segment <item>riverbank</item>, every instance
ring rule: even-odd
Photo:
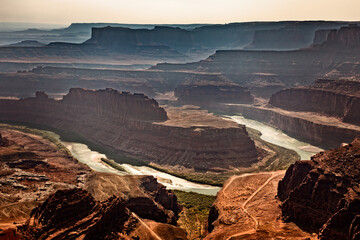
[[[138,165],[133,165],[127,161],[121,162],[123,159],[128,160],[133,160],[130,157],[118,155],[112,151],[109,156],[107,151],[106,154],[90,149],[88,145],[80,142],[74,142],[68,140],[75,139],[82,141],[84,139],[77,135],[66,132],[64,137],[67,141],[62,140],[64,131],[59,131],[59,135],[52,131],[58,131],[55,129],[44,126],[31,124],[27,125],[21,125],[7,124],[1,123],[0,127],[10,128],[16,130],[28,132],[45,137],[55,143],[57,143],[57,146],[63,150],[71,154],[80,162],[87,165],[94,170],[99,172],[112,173],[119,175],[151,175],[158,179],[158,181],[164,185],[169,189],[177,189],[183,191],[201,193],[199,194],[215,195],[220,190],[220,186],[212,186],[205,184],[197,183],[186,180],[155,169],[145,163],[143,165],[138,164],[140,161],[135,161]],[[117,164],[119,168],[126,170],[124,171],[120,171],[102,160],[102,158],[106,159],[113,160],[112,165]],[[91,147],[97,144],[91,143]],[[101,149],[101,147],[96,147],[96,149]],[[37,126],[37,130],[33,128]]]
[[[324,149],[328,149],[338,147],[343,143],[351,143],[356,137],[360,136],[360,126],[342,122],[337,118],[323,115],[311,112],[295,112],[273,107],[248,105],[248,104],[220,104],[213,107],[216,109],[221,109],[222,113],[232,113],[240,114],[248,119],[253,119],[257,121],[265,123],[270,126],[276,128],[289,135],[303,141]]]
[[[263,149],[263,155],[261,161],[249,168],[237,168],[230,171],[208,172],[210,171],[192,171],[188,169],[165,166],[161,166],[153,163],[147,163],[119,152],[115,152],[111,149],[104,146],[100,146],[74,133],[57,129],[51,127],[35,124],[23,124],[28,128],[35,128],[47,131],[56,132],[63,143],[67,148],[72,150],[74,155],[78,158],[83,154],[91,159],[97,158],[96,163],[97,167],[91,166],[98,171],[110,172],[122,175],[127,173],[117,170],[100,160],[101,158],[113,160],[112,164],[118,164],[119,168],[126,169],[132,174],[156,174],[159,178],[163,179],[162,183],[172,189],[169,178],[176,177],[193,183],[191,184],[204,184],[219,187],[230,177],[234,175],[240,175],[246,173],[277,170],[281,169],[285,169],[292,163],[300,158],[294,151],[273,144],[262,139],[259,131],[247,128],[249,135],[256,143],[259,150]],[[207,186],[207,190],[198,192],[208,194],[209,186]],[[217,192],[212,189],[210,192],[213,196]],[[198,186],[194,186],[195,190],[198,190]],[[159,176],[164,174],[166,176]]]

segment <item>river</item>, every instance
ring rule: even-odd
[[[186,180],[154,169],[146,166],[133,166],[129,164],[122,164],[116,163],[126,171],[120,171],[115,169],[101,161],[101,158],[107,158],[107,155],[92,150],[85,144],[74,142],[68,142],[60,140],[60,136],[52,132],[48,133],[60,141],[72,154],[76,158],[81,162],[87,165],[94,170],[100,172],[105,172],[114,173],[120,175],[153,175],[161,183],[169,189],[175,189],[190,192],[194,192],[209,195],[215,195],[221,188],[213,186],[191,182]],[[290,149],[295,150],[303,160],[308,159],[313,155],[322,150],[318,148],[292,138],[278,130],[257,121],[246,119],[241,116],[224,116],[240,124],[243,124],[249,127],[257,130],[262,133],[261,138],[266,141]]]
[[[310,160],[310,157],[323,150],[317,147],[311,145],[307,143],[299,141],[298,140],[287,135],[279,130],[257,121],[244,118],[243,116],[239,116],[226,116],[224,117],[229,118],[238,123],[257,130],[262,133],[261,138],[262,139],[273,144],[289,149],[296,151],[300,156],[301,160]]]
[[[215,195],[220,189],[220,187],[212,186],[204,184],[200,184],[192,182],[186,180],[154,169],[146,166],[134,166],[127,164],[117,164],[122,167],[125,171],[120,171],[113,168],[101,161],[101,158],[107,158],[105,154],[100,153],[96,151],[92,151],[87,145],[81,143],[73,142],[68,142],[60,140],[60,136],[52,132],[48,132],[51,136],[59,140],[71,153],[71,154],[81,162],[88,165],[92,169],[99,172],[105,172],[114,173],[120,175],[151,175],[155,177],[160,183],[164,185],[169,189],[173,189],[180,190],[188,192],[194,192],[202,194],[211,195]]]

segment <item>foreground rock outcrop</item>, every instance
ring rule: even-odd
[[[351,143],[340,148],[331,150],[317,154],[309,161],[301,161],[294,164],[288,169],[283,179],[279,182],[278,191],[278,196],[283,202],[281,206],[284,217],[296,223],[303,228],[309,231],[319,232],[321,239],[359,239],[360,235],[359,217],[360,215],[360,192],[359,187],[360,177],[360,139],[356,139]]]
[[[94,239],[129,239],[133,236],[139,239],[187,239],[184,230],[176,227],[179,212],[181,208],[174,193],[169,191],[152,176],[119,175],[111,173],[94,172],[90,168],[74,159],[65,148],[53,139],[39,131],[27,128],[7,125],[2,125],[1,131],[0,154],[0,239],[73,239],[77,238]]]
[[[225,183],[221,191],[217,194],[217,198],[210,210],[208,221],[208,230],[211,232],[204,238],[208,240],[223,239],[294,239],[315,239],[317,237],[303,231],[293,223],[281,221],[281,210],[279,206],[279,201],[276,197],[278,181],[284,176],[284,171],[268,172],[250,174],[246,174],[229,178]]]
[[[65,189],[83,186],[85,177],[92,172],[89,167],[80,163],[65,150],[47,139],[30,133],[25,133],[15,130],[6,129],[0,128],[1,139],[0,148],[0,228],[4,229],[3,223],[5,226],[21,222],[28,218],[32,209],[46,199],[50,193],[60,189]]]
[[[69,93],[60,100],[51,99],[44,93],[38,92],[35,98],[16,100],[0,99],[0,120],[26,122],[46,125],[81,135],[89,140],[117,151],[131,155],[146,161],[165,166],[181,166],[192,169],[205,170],[216,168],[229,169],[233,167],[247,167],[257,161],[257,153],[254,143],[247,134],[245,127],[213,116],[211,122],[203,113],[203,121],[193,122],[189,117],[185,122],[183,118],[178,118],[180,110],[168,117],[164,109],[159,107],[156,101],[141,94],[130,94],[125,92],[121,93],[111,89],[95,91],[80,89],[71,89]]]
[[[273,106],[289,110],[296,111],[315,112],[341,118],[345,122],[360,125],[360,82],[358,81],[335,80],[319,79],[313,84],[309,86],[300,87],[283,90],[273,95],[270,99],[269,103]]]
[[[152,230],[143,220],[129,210],[126,203],[123,199],[114,196],[102,202],[96,201],[90,193],[80,189],[72,189],[68,190],[60,190],[53,194],[42,204],[34,209],[31,213],[30,218],[25,225],[18,227],[17,234],[19,238],[32,239],[160,239],[157,233]],[[177,227],[167,226],[164,232],[170,232],[167,239],[186,239],[186,235],[185,231]]]

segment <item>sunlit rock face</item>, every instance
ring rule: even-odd
[[[359,229],[359,220],[360,211],[359,204],[360,194],[359,190],[360,162],[360,140],[356,139],[352,143],[339,148],[320,153],[316,155],[309,161],[304,161],[298,162],[290,166],[286,173],[285,177],[279,182],[278,191],[278,196],[283,202],[281,206],[283,214],[285,217],[301,226],[305,229],[318,232],[320,233],[320,239],[356,239],[360,236]]]
[[[47,200],[32,211],[30,218],[25,225],[18,227],[15,236],[19,236],[19,239],[39,239],[52,238],[54,235],[60,239],[78,238],[83,239],[128,239],[133,238],[138,239],[142,239],[149,235],[149,239],[156,239],[154,232],[144,224],[144,221],[139,216],[143,213],[139,210],[153,212],[152,216],[147,215],[147,219],[158,220],[162,222],[160,211],[156,206],[150,205],[146,205],[146,201],[150,202],[154,200],[144,197],[142,202],[138,202],[135,211],[129,209],[132,200],[126,200],[119,197],[113,196],[103,201],[97,201],[89,192],[79,189],[60,190],[49,196]],[[172,236],[167,239],[186,239],[186,234],[184,230],[168,224],[160,223],[153,223],[160,227],[166,233],[171,232]],[[164,216],[169,217],[165,213]]]
[[[96,91],[81,89],[71,89],[69,93],[58,101],[47,97],[44,93],[38,93],[36,97],[18,100],[0,100],[0,119],[41,124],[76,133],[94,142],[118,151],[124,152],[147,162],[153,162],[160,165],[181,166],[203,171],[214,168],[226,170],[235,167],[248,167],[257,161],[257,151],[253,142],[249,137],[244,126],[231,123],[228,127],[205,125],[181,125],[181,119],[175,120],[178,124],[173,124],[166,121],[168,117],[166,111],[158,105],[156,101],[141,94],[132,94],[125,92],[120,92],[110,89]]]
[[[298,111],[307,111],[320,113],[341,118],[345,122],[360,125],[360,82],[354,81],[318,79],[314,84],[307,86],[283,90],[273,95],[270,99],[269,103],[273,106],[289,110]]]

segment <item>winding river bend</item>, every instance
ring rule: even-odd
[[[72,154],[76,158],[81,162],[87,165],[94,170],[100,172],[105,172],[114,173],[120,175],[152,175],[161,183],[169,189],[175,189],[190,192],[194,192],[209,195],[215,195],[221,188],[213,186],[191,182],[186,180],[154,169],[146,166],[135,166],[128,164],[117,164],[126,171],[119,171],[104,163],[100,158],[107,158],[105,154],[100,153],[96,151],[92,151],[87,145],[75,142],[68,142],[60,140],[60,136],[53,132],[49,132],[52,136],[60,141]],[[311,156],[322,150],[318,148],[292,138],[278,130],[257,121],[247,119],[241,116],[224,116],[240,124],[242,124],[260,131],[262,134],[261,138],[266,141],[286,148],[294,150],[300,155],[301,159],[310,159]]]
[[[225,116],[240,124],[246,125],[246,126],[257,130],[262,133],[261,138],[262,139],[273,144],[289,149],[293,150],[299,154],[302,160],[310,160],[311,156],[312,156],[321,151],[324,150],[304,142],[298,141],[298,140],[287,135],[279,130],[257,121],[244,118],[243,116],[235,116]]]
[[[169,189],[175,189],[184,191],[189,192],[194,192],[202,194],[211,195],[215,195],[221,188],[204,184],[200,184],[192,182],[186,180],[154,169],[149,167],[143,166],[133,166],[129,164],[117,164],[122,167],[126,171],[120,171],[111,167],[103,162],[100,158],[107,158],[105,154],[100,153],[96,151],[92,151],[87,145],[81,143],[73,142],[68,142],[60,140],[60,136],[52,132],[47,132],[50,134],[61,142],[71,153],[71,154],[81,162],[88,165],[92,169],[99,172],[105,172],[114,173],[120,175],[151,175],[157,178],[158,182],[164,185]]]

